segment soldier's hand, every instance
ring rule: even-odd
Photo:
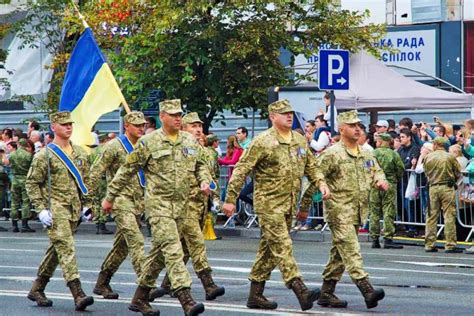
[[[329,188],[325,185],[322,186],[321,185],[319,189],[322,195],[323,200],[325,200],[329,198],[330,196],[330,192]]]
[[[102,208],[104,211],[104,212],[108,214],[111,213],[113,207],[113,203],[109,201],[104,199],[102,203]]]
[[[232,216],[234,214],[235,210],[236,209],[235,204],[229,203],[224,203],[224,204],[222,208],[224,214],[228,217]]]
[[[91,220],[93,216],[92,209],[88,207],[83,207],[81,215],[81,218],[83,222],[86,222]]]
[[[208,183],[202,183],[200,187],[201,191],[206,195],[210,195],[211,191],[210,187]]]
[[[308,217],[309,213],[307,210],[301,210],[297,212],[296,216],[296,220],[299,221],[306,221]]]
[[[376,187],[380,190],[387,191],[389,187],[389,186],[388,182],[384,181],[378,181],[376,185]]]
[[[45,228],[46,227],[51,227],[53,222],[52,214],[51,214],[50,210],[46,209],[44,209],[38,213],[38,217]]]

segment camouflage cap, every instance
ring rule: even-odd
[[[219,140],[218,136],[214,134],[209,134],[211,135],[207,135],[207,138],[206,136],[208,144],[211,144],[215,142],[215,141],[219,141]]]
[[[197,112],[190,112],[183,116],[182,121],[183,126],[185,124],[195,123],[197,122],[203,124],[203,123],[200,119]]]
[[[160,108],[160,112],[165,112],[169,114],[173,114],[182,113],[181,100],[179,99],[173,99],[171,100],[165,100],[159,103]]]
[[[444,146],[447,144],[447,140],[443,137],[437,137],[431,142],[434,144]]]
[[[337,116],[337,121],[338,125],[349,124],[353,124],[360,123],[361,121],[358,116],[358,112],[355,110],[351,111],[344,112],[342,113]]]
[[[28,143],[27,139],[23,138],[20,138],[18,141],[18,145],[24,147],[26,147]]]
[[[382,141],[386,141],[388,142],[392,140],[392,138],[390,134],[386,133],[380,133],[382,134],[378,134],[377,137],[381,139]]]
[[[127,113],[124,117],[124,122],[132,124],[137,125],[145,124],[146,122],[144,115],[142,112],[134,111],[133,112]]]
[[[268,112],[271,113],[278,113],[282,114],[283,113],[294,112],[294,111],[290,104],[288,100],[284,99],[285,100],[279,100],[272,103],[268,106]]]
[[[62,112],[57,112],[50,114],[50,121],[53,125],[53,123],[63,124],[74,123],[71,117],[71,112],[67,111],[60,111]]]

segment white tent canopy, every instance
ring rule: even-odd
[[[336,97],[336,108],[341,109],[374,110],[426,109],[436,109],[471,108],[473,105],[473,98],[471,94],[454,93],[438,89],[418,82],[406,77],[391,69],[366,52],[359,52],[351,56],[350,61],[350,90],[335,91]]]

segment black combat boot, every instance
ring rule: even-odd
[[[99,274],[93,293],[100,295],[101,295],[106,299],[117,299],[119,298],[119,294],[113,291],[110,285],[110,281],[113,275],[109,270],[104,270],[99,273]]]
[[[31,289],[28,295],[27,296],[31,301],[35,301],[39,307],[49,307],[53,305],[53,302],[46,297],[44,291],[46,286],[49,281],[49,277],[38,276],[36,280],[35,280]]]
[[[377,249],[381,248],[381,246],[378,238],[374,239],[373,238],[371,248],[376,249]]]
[[[100,230],[100,234],[113,234],[113,231],[108,230],[106,227],[105,223],[100,223],[99,226]]]
[[[11,230],[15,233],[18,233],[19,231],[18,225],[18,221],[16,220],[12,220],[12,224],[13,230]]]
[[[130,304],[128,308],[132,311],[136,312],[140,312],[146,316],[159,316],[161,312],[157,309],[153,309],[149,303],[149,297],[151,288],[148,287],[138,286]]]
[[[317,300],[320,296],[320,290],[318,289],[312,290],[308,290],[301,278],[294,278],[291,282],[290,280],[289,288],[293,290],[298,299],[300,306],[303,311],[313,308],[313,302]]]
[[[268,309],[272,310],[277,308],[278,304],[273,301],[269,301],[263,294],[265,286],[265,281],[259,282],[251,281],[250,291],[247,303],[247,307],[253,309]]]
[[[183,288],[172,294],[177,297],[180,302],[184,312],[185,312],[185,316],[193,316],[198,315],[204,312],[205,308],[203,304],[201,303],[196,303],[192,297],[190,292],[190,288]]]
[[[403,249],[403,245],[401,245],[393,243],[393,240],[391,239],[384,238],[384,244],[383,248],[386,249]]]
[[[165,295],[170,295],[171,297],[171,286],[170,281],[168,277],[168,274],[166,274],[162,282],[160,287],[153,289],[151,289],[149,297],[149,301],[152,302],[157,298],[162,297]]]
[[[30,228],[28,224],[28,220],[26,219],[24,220],[22,220],[22,227],[20,231],[23,233],[25,232],[27,233],[31,233],[35,232],[35,230]]]
[[[318,305],[325,307],[343,308],[347,307],[348,303],[344,300],[340,300],[334,293],[336,287],[337,281],[335,280],[323,280],[323,282],[321,290],[321,295],[317,302]]]
[[[81,283],[79,279],[75,279],[67,283],[68,288],[69,287],[74,299],[75,305],[75,310],[78,311],[84,311],[87,307],[88,306],[93,304],[94,300],[92,296],[86,296],[82,289]]]
[[[385,295],[384,290],[382,289],[374,289],[368,279],[369,278],[364,278],[362,279],[354,281],[362,294],[365,300],[366,305],[368,309],[376,307],[378,305],[378,301],[383,299]]]
[[[204,270],[197,273],[198,278],[200,279],[202,284],[205,291],[205,296],[206,300],[214,300],[216,297],[221,296],[225,294],[225,289],[224,287],[220,287],[215,284],[211,275],[211,271],[209,270]]]

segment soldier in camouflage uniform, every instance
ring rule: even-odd
[[[28,222],[30,215],[30,202],[26,190],[25,184],[27,175],[33,158],[32,154],[25,149],[27,145],[26,139],[19,139],[19,148],[10,154],[9,161],[11,167],[12,177],[11,196],[12,194],[11,214],[13,229],[14,233],[19,231],[18,226],[18,214],[21,208],[21,215],[22,225],[21,232],[36,232],[28,226]]]
[[[93,297],[85,295],[82,289],[76,260],[74,240],[73,236],[81,218],[81,207],[83,216],[91,205],[87,195],[87,189],[83,186],[87,181],[89,167],[87,159],[87,153],[79,146],[71,144],[69,140],[72,133],[72,122],[70,112],[58,112],[50,115],[51,127],[55,134],[54,143],[43,149],[35,155],[27,176],[26,187],[30,199],[37,210],[41,210],[38,216],[44,225],[48,227],[47,232],[50,240],[50,244],[38,270],[37,277],[28,295],[29,299],[35,301],[38,306],[52,306],[52,301],[46,298],[44,290],[49,280],[53,275],[58,264],[61,266],[64,278],[73,295],[76,309],[81,311],[94,302]],[[59,155],[51,148],[53,144],[73,165],[68,168]],[[72,170],[77,171],[76,177],[72,175]]]
[[[98,188],[94,190],[93,199],[94,222],[96,225],[96,234],[112,234],[114,233],[106,228],[106,224],[108,216],[102,209],[101,204],[106,195],[107,187],[107,181],[105,173],[104,173],[101,178],[94,179],[93,184]],[[96,160],[100,157],[104,151],[106,142],[106,137],[100,137],[101,140],[98,146],[93,149],[88,158],[89,164],[92,166]]]
[[[396,201],[397,183],[402,179],[404,172],[404,165],[399,154],[390,148],[391,137],[389,133],[378,134],[376,141],[377,149],[374,150],[373,154],[382,169],[389,184],[388,191],[383,191],[376,189],[371,190],[369,203],[370,221],[370,236],[372,240],[372,248],[380,248],[379,238],[380,236],[380,221],[383,214],[384,226],[384,249],[400,249],[404,247],[393,243],[393,238],[395,234],[395,226],[394,222],[396,217]]]
[[[359,226],[364,223],[367,217],[369,193],[373,187],[387,191],[388,185],[383,172],[373,155],[369,152],[362,149],[357,143],[362,133],[357,111],[349,111],[341,114],[336,118],[341,136],[341,141],[328,148],[318,161],[320,169],[324,175],[332,196],[324,203],[325,220],[330,227],[332,238],[332,247],[330,251],[329,260],[322,274],[323,282],[321,297],[317,303],[322,306],[346,307],[348,302],[338,299],[334,294],[336,285],[346,268],[353,282],[357,285],[365,299],[367,308],[377,307],[377,302],[385,297],[383,289],[374,290],[369,281],[368,275],[363,268],[363,263],[357,234]]]
[[[213,281],[211,273],[212,270],[207,259],[204,236],[202,232],[208,210],[208,201],[209,197],[200,191],[200,186],[196,178],[192,176],[188,206],[181,236],[182,246],[184,254],[184,260],[185,264],[191,257],[194,270],[201,281],[205,291],[206,300],[214,300],[216,297],[224,295],[225,291],[224,287],[218,287]],[[182,117],[183,130],[193,135],[197,142],[202,136],[202,122],[196,112],[191,112]],[[160,288],[156,291],[152,291],[152,298],[163,296],[165,294],[170,294],[170,285],[168,275],[165,276]],[[201,157],[198,158],[206,163],[210,173],[215,173],[211,166],[212,159],[205,147],[198,145],[200,148]]]
[[[426,220],[425,252],[436,252],[437,248],[435,247],[438,217],[440,212],[443,212],[443,216],[445,225],[444,229],[446,242],[445,249],[445,253],[461,253],[462,249],[456,248],[457,243],[456,226],[456,209],[455,205],[456,191],[456,183],[461,174],[461,168],[458,162],[454,156],[445,151],[445,146],[446,142],[445,138],[437,137],[433,140],[433,152],[425,157],[423,168],[429,184],[429,202],[428,215]]]
[[[259,248],[249,278],[251,284],[247,307],[252,308],[273,309],[277,308],[277,302],[269,301],[263,294],[265,283],[270,277],[272,270],[278,266],[286,286],[294,291],[303,311],[312,308],[314,302],[319,296],[319,290],[307,290],[294,257],[292,243],[289,233],[301,187],[302,177],[306,174],[311,182],[321,189],[326,199],[329,193],[324,183],[322,174],[317,170],[315,158],[309,149],[306,139],[299,134],[291,130],[294,113],[292,108],[287,100],[281,100],[270,104],[268,108],[273,127],[256,137],[240,159],[234,170],[228,186],[226,200],[223,209],[227,216],[232,216],[235,210],[235,202],[247,177],[253,170],[255,174],[254,206],[261,228],[261,238]]]
[[[174,296],[178,297],[186,315],[196,315],[204,311],[204,305],[193,300],[190,290],[191,282],[190,276],[183,261],[184,254],[180,241],[186,220],[187,205],[193,178],[197,178],[202,192],[210,193],[209,184],[212,180],[206,163],[199,159],[201,150],[193,137],[189,133],[180,131],[182,109],[180,100],[166,100],[160,103],[160,119],[163,127],[139,139],[139,144],[133,153],[127,156],[126,161],[118,171],[108,188],[107,196],[103,203],[104,210],[109,210],[122,189],[127,186],[132,176],[142,167],[145,174],[146,182],[145,207],[149,216],[152,232],[152,247],[142,266],[142,272],[137,281],[138,286],[129,308],[133,311],[140,312],[144,315],[159,315],[159,311],[152,309],[148,301],[150,291],[154,285],[160,271],[166,267]]]
[[[122,188],[115,200],[112,212],[117,228],[113,246],[104,261],[94,289],[94,293],[102,296],[107,299],[118,299],[119,295],[111,289],[110,284],[111,279],[130,252],[131,261],[135,272],[139,276],[141,272],[141,265],[145,259],[144,244],[144,239],[140,229],[140,217],[144,211],[143,198],[144,200],[144,190],[140,184],[138,173],[129,179],[127,185]],[[136,146],[138,139],[144,135],[145,118],[142,112],[132,112],[125,115],[124,119],[125,135],[112,140],[105,145],[100,156],[95,161],[91,167],[89,188],[92,195],[95,191],[98,183],[105,175],[107,183],[110,183],[121,165],[125,162],[126,155],[128,154],[123,144],[127,139],[132,146]]]

